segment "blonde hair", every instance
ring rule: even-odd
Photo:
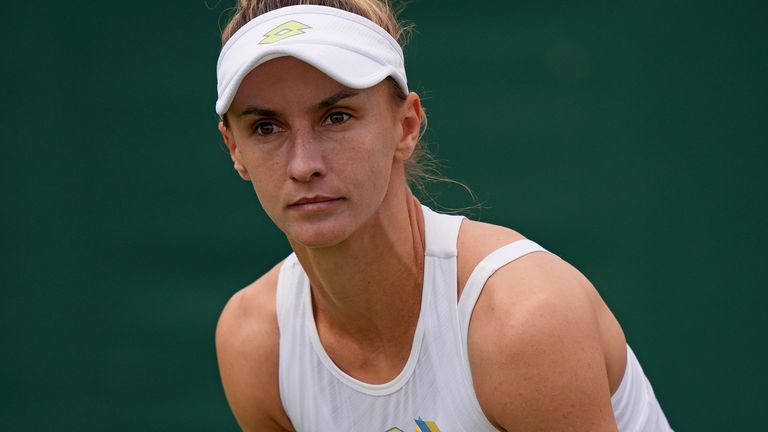
[[[406,44],[406,38],[412,27],[399,23],[397,16],[402,8],[394,9],[389,0],[239,0],[234,12],[222,33],[222,46],[240,28],[256,17],[263,14],[279,8],[296,5],[315,5],[331,7],[347,11],[364,17],[377,24],[390,34],[402,47]]]
[[[336,8],[359,15],[377,24],[386,31],[404,48],[413,29],[412,25],[403,23],[398,20],[398,15],[402,10],[402,6],[395,8],[389,0],[239,0],[228,22],[222,31],[221,42],[223,46],[235,32],[257,16],[284,7],[298,5],[316,5]],[[405,163],[405,171],[409,184],[421,198],[435,202],[426,188],[426,183],[437,181],[452,183],[461,187],[469,193],[473,200],[477,199],[467,186],[460,182],[440,175],[438,170],[439,164],[432,154],[427,150],[421,139],[427,127],[427,117],[422,107],[421,135],[412,155]],[[396,82],[390,78],[395,90],[395,94],[400,101],[404,101],[407,96]],[[222,120],[227,123],[225,115]]]

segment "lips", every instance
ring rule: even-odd
[[[315,196],[311,196],[303,197],[289,204],[289,207],[307,206],[314,205],[319,205],[325,203],[329,203],[342,199],[338,197],[327,196],[317,195]]]

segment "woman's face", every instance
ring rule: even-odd
[[[404,178],[403,161],[410,156],[418,138],[421,112],[418,97],[412,93],[405,102],[395,99],[391,83],[385,81],[369,89],[355,90],[343,86],[310,65],[290,57],[281,57],[260,65],[244,79],[227,114],[229,127],[219,125],[236,167],[243,178],[251,181],[261,204],[269,216],[291,241],[310,247],[322,247],[337,244],[351,235],[377,212],[393,183],[393,175]]]

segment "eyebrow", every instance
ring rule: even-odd
[[[316,110],[322,110],[330,107],[344,99],[356,96],[360,94],[360,92],[349,90],[343,90],[322,100],[316,104]],[[262,117],[278,117],[279,112],[271,109],[252,105],[250,105],[240,112],[239,116],[256,115]]]
[[[240,117],[250,115],[255,115],[263,117],[275,117],[279,114],[277,111],[269,109],[256,106],[247,106],[239,115]]]
[[[320,101],[317,105],[318,110],[326,109],[336,104],[341,100],[352,97],[357,96],[360,92],[349,90],[343,90]]]

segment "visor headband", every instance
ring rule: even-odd
[[[248,73],[266,61],[283,56],[291,56],[310,64],[343,85],[357,89],[370,88],[391,75],[406,94],[408,90],[402,49],[394,38],[375,23],[361,16],[335,8],[311,5],[300,5],[280,8],[256,17],[238,30],[227,42],[222,49],[217,63],[217,82],[218,98],[215,111],[221,116],[227,112],[242,81]]]

